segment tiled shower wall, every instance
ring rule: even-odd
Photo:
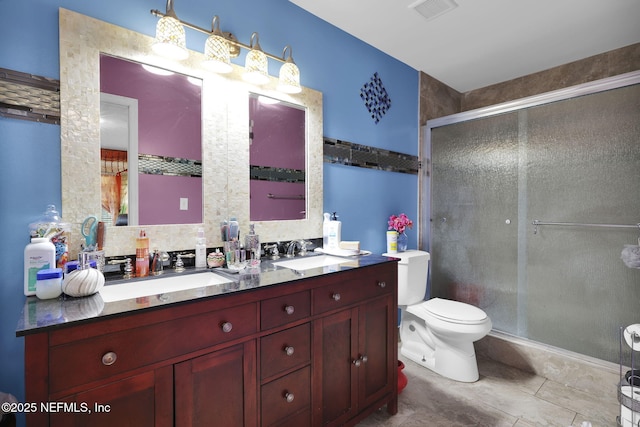
[[[428,120],[479,108],[539,94],[633,71],[640,70],[640,43],[638,43],[550,69],[511,80],[464,93],[460,93],[424,73],[420,77],[420,126],[425,125]]]

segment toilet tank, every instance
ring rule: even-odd
[[[384,254],[387,256],[399,258],[398,267],[398,305],[405,306],[417,303],[423,301],[426,293],[428,272],[430,253],[416,250],[410,250],[394,254]]]

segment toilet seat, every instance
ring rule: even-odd
[[[484,322],[488,319],[486,313],[481,309],[469,304],[456,301],[438,298],[433,298],[418,304],[408,306],[406,310],[411,313],[423,319],[427,314],[446,322],[462,324],[479,324]]]

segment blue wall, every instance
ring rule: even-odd
[[[322,92],[324,103],[324,136],[411,154],[418,155],[418,112],[419,88],[417,71],[306,12],[286,0],[219,0],[214,2],[203,0],[175,0],[175,11],[181,19],[208,29],[214,14],[220,15],[222,29],[233,33],[246,44],[252,32],[259,31],[261,47],[267,51],[278,55],[286,44],[292,44],[294,58],[302,73],[302,84]],[[4,241],[0,247],[0,391],[14,394],[20,401],[24,401],[23,339],[15,338],[15,329],[25,298],[22,291],[23,250],[28,241],[28,224],[40,216],[48,203],[61,206],[60,163],[60,126],[0,118],[0,141],[2,164],[0,171],[0,222]],[[58,7],[62,7],[153,36],[157,19],[149,13],[150,8],[164,11],[166,3],[162,0],[112,0],[105,2],[78,0],[31,0],[27,1],[0,1],[0,67],[59,79]],[[389,215],[404,212],[417,221],[418,176],[325,164],[324,173],[324,211],[337,211],[343,223],[343,240],[360,240],[363,248],[379,253],[384,252],[386,224]],[[379,75],[391,99],[391,108],[377,125],[372,120],[359,95],[360,89],[376,71]],[[187,44],[190,49],[201,51],[206,36],[187,29]],[[410,234],[409,248],[417,247],[417,233],[414,229]],[[271,74],[276,75],[278,66],[271,63]],[[243,54],[234,61],[242,65]]]

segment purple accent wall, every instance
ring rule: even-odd
[[[305,200],[285,199],[273,199],[266,197],[270,193],[279,196],[296,196],[305,194],[305,184],[300,183],[277,182],[257,180],[250,180],[250,215],[251,221],[283,220],[302,219],[306,218],[305,207]]]
[[[249,99],[250,107],[249,111],[253,124],[252,130],[253,138],[250,150],[250,165],[265,166],[305,170],[305,151],[306,147],[305,128],[305,110],[281,103],[273,104],[265,104],[260,102],[252,95]]]
[[[107,93],[138,99],[138,153],[201,160],[201,85],[192,84],[185,75],[177,74],[166,76],[154,74],[144,69],[140,64],[106,55],[100,55],[100,63],[101,91]],[[150,175],[139,173],[139,225],[148,225],[192,223],[202,223],[202,179],[170,176]],[[189,208],[186,212],[179,210],[179,198],[189,194]]]
[[[166,224],[189,224],[202,222],[203,205],[202,200],[202,179],[195,177],[167,176],[161,175],[139,174],[139,187],[147,190],[139,195],[140,203],[145,208],[139,210],[139,222],[143,225]],[[180,210],[180,198],[188,198],[188,210]]]
[[[305,110],[281,103],[273,104],[264,104],[252,95],[249,99],[250,107],[249,111],[252,122],[252,141],[250,149],[250,165],[301,170],[305,170],[306,166],[305,156],[306,148]],[[275,182],[271,181],[251,180],[250,185],[250,221],[285,220],[302,219],[306,218],[305,207],[305,200],[277,199],[271,199],[266,196],[270,193],[280,196],[292,196],[305,195],[305,183]]]

